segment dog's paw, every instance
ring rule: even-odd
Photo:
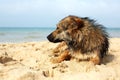
[[[55,53],[59,53],[61,51],[59,49],[55,49],[51,52]]]
[[[99,65],[101,63],[101,59],[97,56],[97,57],[90,59],[90,63],[91,62],[96,65]]]
[[[55,63],[59,63],[63,61],[57,57],[55,58],[56,57],[52,58],[51,57],[50,62]]]

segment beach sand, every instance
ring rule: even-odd
[[[47,41],[39,42],[34,42],[16,43],[6,43],[0,44],[0,80],[120,80],[120,38],[111,38],[110,41],[110,46],[108,55],[105,58],[102,65],[93,65],[92,63],[88,62],[84,62],[68,61],[64,61],[60,63],[54,64],[50,62],[50,60],[52,56],[52,51],[58,44],[51,43]]]

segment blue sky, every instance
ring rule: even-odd
[[[86,17],[86,16],[97,20],[97,22],[102,24],[106,27],[119,27],[120,29],[120,0],[0,0],[0,27],[55,27],[58,22],[63,18],[66,16],[71,15],[76,15],[82,17]]]

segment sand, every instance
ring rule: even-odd
[[[1,43],[0,46],[0,80],[120,80],[120,38],[111,38],[110,41],[110,46],[108,55],[105,57],[104,62],[100,65],[93,65],[92,63],[88,62],[84,62],[68,61],[62,61],[64,62],[54,64],[50,62],[51,57],[53,57],[52,55],[52,51],[58,44],[51,43],[47,41],[39,42],[33,42],[15,43]]]

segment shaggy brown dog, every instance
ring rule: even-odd
[[[70,15],[61,20],[57,25],[57,29],[54,31],[47,37],[50,42],[55,42],[53,43],[62,42],[54,51],[58,51],[61,48],[65,46],[67,47],[61,51],[59,56],[54,59],[52,59],[52,62],[57,63],[58,63],[66,59],[66,58],[70,58],[70,57],[80,61],[91,61],[95,64],[100,64],[102,60],[102,59],[106,54],[108,50],[109,46],[108,36],[104,29],[104,27],[102,25],[98,24],[93,20],[88,18],[88,17],[83,18],[75,16],[72,16]]]

